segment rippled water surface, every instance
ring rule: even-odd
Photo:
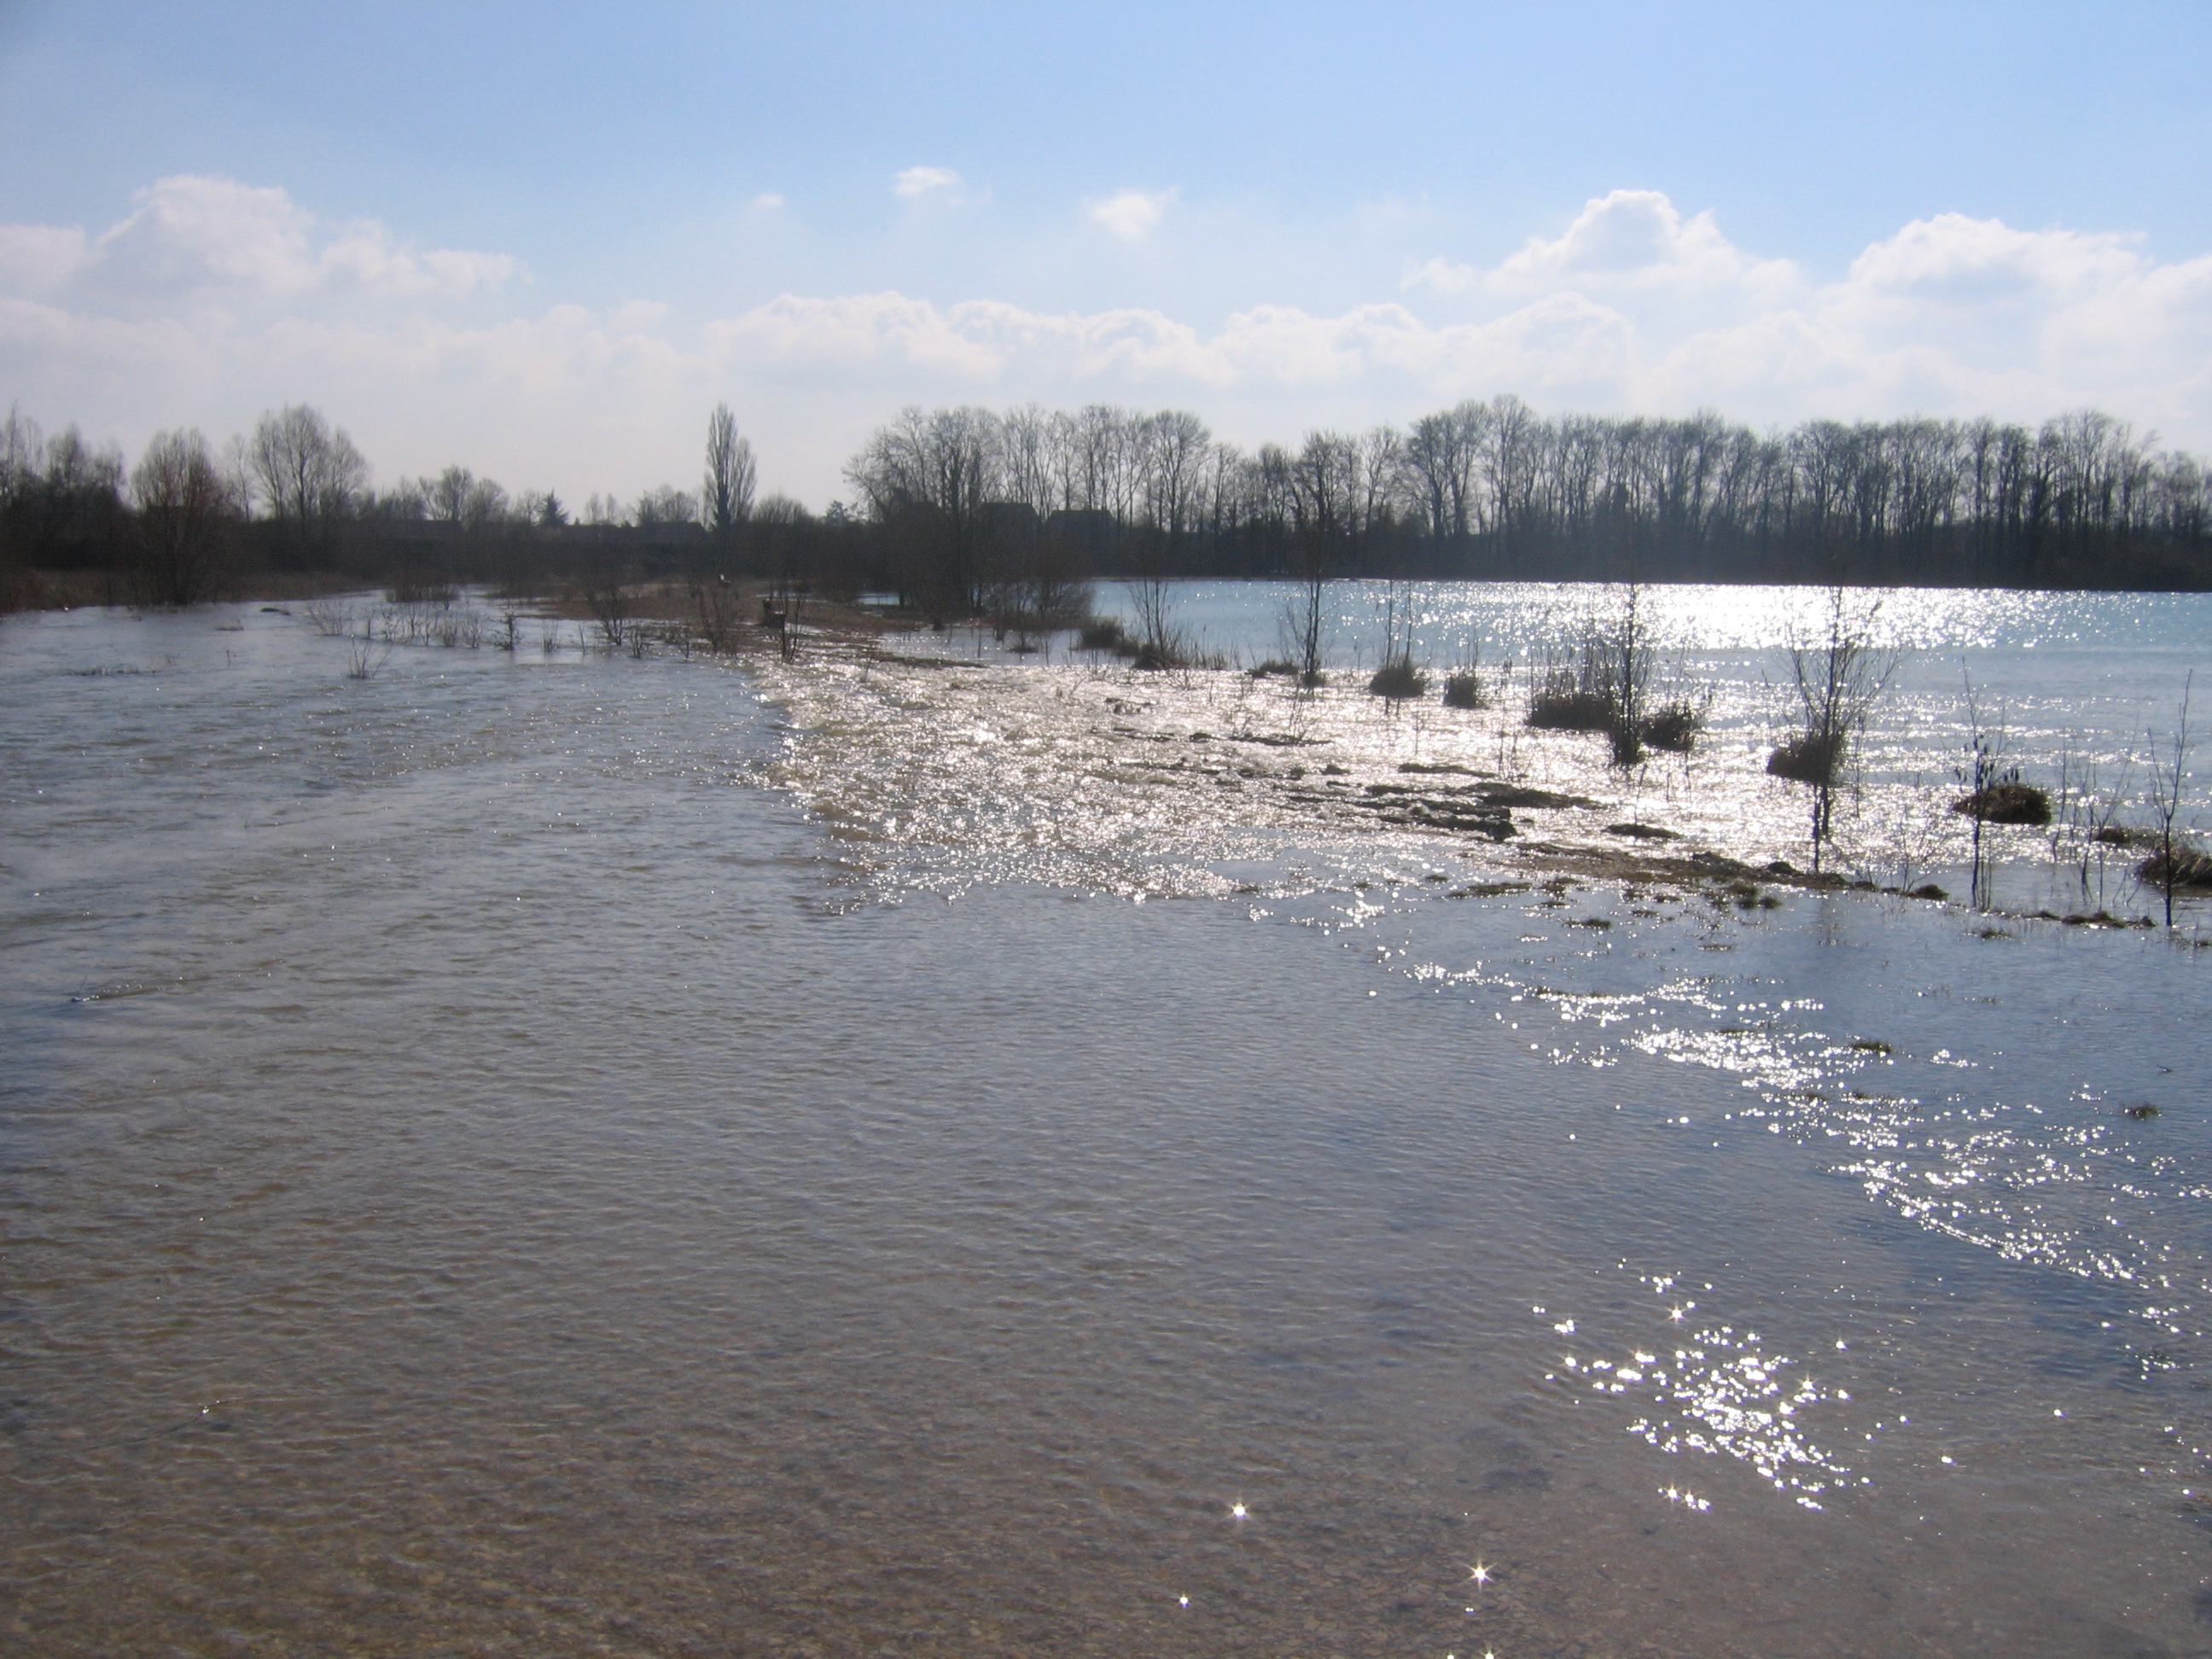
[[[1795,800],[1757,770],[1759,632],[1697,647],[1735,661],[1710,754],[1627,780],[1499,714],[1391,714],[1348,691],[1301,701],[1229,672],[1147,677],[1083,660],[927,666],[969,639],[758,665],[402,649],[365,682],[295,618],[250,610],[141,619],[83,612],[1,624],[0,1458],[0,1649],[51,1654],[2194,1654],[2212,1652],[2212,1423],[2206,1413],[2208,953],[2155,930],[2073,927],[1874,895],[1699,878],[1686,855],[1797,856]],[[2203,652],[2207,633],[2148,600],[2084,601],[2044,731],[2096,731],[2114,754]],[[1937,687],[1916,678],[1877,741],[1929,759],[1869,769],[1849,855],[1947,871],[1955,828],[1929,815]],[[1409,811],[1407,794],[1504,781],[1584,803],[1512,807],[1507,840]],[[1976,636],[1979,678],[2026,703],[2027,635],[2004,622]],[[2021,841],[2006,867],[2021,896],[2052,891],[2049,853]],[[1679,844],[1607,836],[1623,820],[1669,829]]]

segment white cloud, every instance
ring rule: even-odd
[[[764,192],[752,198],[749,205],[754,212],[763,213],[772,212],[781,209],[786,205],[786,198],[777,192]]]
[[[1589,202],[1558,239],[1534,238],[1486,276],[1487,286],[1504,293],[1541,291],[1565,286],[1604,289],[1713,289],[1736,286],[1775,293],[1798,280],[1796,268],[1786,261],[1756,261],[1722,235],[1710,211],[1685,219],[1668,196],[1653,191],[1619,190]]]
[[[478,294],[519,268],[503,255],[415,251],[375,225],[331,226],[275,190],[185,178],[155,185],[107,232],[0,225],[0,380],[28,412],[134,442],[161,426],[244,427],[263,408],[306,397],[347,424],[387,471],[418,471],[457,459],[511,483],[633,491],[690,466],[702,410],[727,397],[753,434],[771,482],[819,500],[838,491],[837,468],[869,428],[902,402],[1115,399],[1193,406],[1231,436],[1295,439],[1305,428],[1410,417],[1461,398],[1516,391],[1544,408],[1677,412],[1707,404],[1753,423],[1923,412],[2034,418],[2091,402],[2197,450],[2212,449],[2212,256],[2160,261],[2132,238],[1941,215],[1905,224],[1828,281],[1733,246],[1708,215],[1685,216],[1654,192],[1619,192],[1588,204],[1565,229],[1488,266],[1436,259],[1413,268],[1400,299],[1324,312],[1261,302],[1201,318],[1157,305],[1060,310],[988,297],[947,303],[900,292],[788,294],[714,318],[643,302],[599,312],[568,304],[466,324],[433,306],[386,301]]]
[[[1086,203],[1085,210],[1088,218],[1122,240],[1135,242],[1145,240],[1159,224],[1176,193],[1173,190],[1152,193],[1129,188],[1100,200]]]
[[[1451,262],[1438,256],[1409,265],[1401,287],[1409,289],[1424,287],[1445,295],[1459,295],[1476,287],[1482,281],[1483,272],[1475,266]]]
[[[624,303],[616,310],[610,319],[611,327],[620,333],[638,334],[658,332],[665,324],[673,308],[664,302],[637,300]]]
[[[88,257],[87,239],[81,228],[0,225],[0,285],[10,289],[42,289],[56,286],[83,267]]]
[[[2142,265],[2137,238],[2059,231],[2021,232],[1997,222],[1950,213],[1910,223],[1890,239],[1869,246],[1853,261],[1849,283],[1865,295],[1968,307],[2036,294],[2057,296],[2085,295],[2130,278]]]
[[[957,173],[947,168],[931,166],[914,166],[894,174],[893,187],[896,196],[907,200],[940,199],[957,202],[963,196],[963,180]]]
[[[132,213],[94,238],[76,227],[0,226],[0,281],[20,291],[72,286],[94,289],[110,300],[157,301],[196,293],[283,300],[317,293],[356,293],[389,297],[457,297],[501,284],[521,269],[509,256],[444,250],[419,251],[396,241],[381,224],[370,221],[330,226],[298,205],[281,188],[249,186],[227,178],[176,174],[135,193]]]
[[[1565,291],[1663,296],[1679,303],[1741,303],[1766,309],[1802,295],[1809,284],[1801,269],[1789,260],[1753,258],[1723,235],[1710,211],[1685,218],[1668,197],[1657,191],[1620,190],[1590,201],[1557,238],[1534,237],[1495,266],[1486,268],[1435,257],[1409,265],[1401,286],[1450,295],[1472,295],[1502,302],[1541,293]]]

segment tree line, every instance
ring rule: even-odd
[[[1682,419],[1543,415],[1504,395],[1358,433],[1322,430],[1249,451],[1216,439],[1198,416],[1181,410],[908,408],[875,432],[845,468],[857,505],[816,514],[785,495],[759,496],[755,455],[726,404],[709,415],[699,488],[660,485],[630,501],[594,495],[574,511],[552,490],[508,491],[461,464],[380,487],[347,432],[304,404],[273,410],[219,450],[196,430],[157,433],[134,465],[70,427],[50,435],[13,410],[0,430],[0,607],[53,597],[176,605],[286,574],[360,580],[484,580],[520,585],[707,571],[833,593],[888,588],[930,614],[1066,614],[1090,579],[1216,576],[1903,583],[2197,589],[2212,586],[2212,471],[2100,410],[2077,410],[2033,428],[1989,420],[1818,421],[1764,434],[1705,412]]]
[[[630,499],[593,495],[575,512],[552,489],[514,492],[461,465],[380,486],[351,436],[312,406],[299,404],[264,414],[252,430],[218,447],[196,429],[159,432],[132,465],[115,447],[90,444],[75,424],[49,434],[16,410],[0,426],[0,610],[55,603],[185,605],[231,592],[346,582],[441,586],[467,580],[538,589],[708,572],[856,592],[867,580],[868,530],[838,508],[818,517],[784,495],[757,496],[754,453],[726,404],[709,416],[702,476],[696,490],[664,483]]]
[[[2212,582],[2212,474],[2196,457],[2160,448],[2108,414],[2082,410],[2031,428],[1990,420],[1817,421],[1765,434],[1705,412],[1683,419],[1542,415],[1506,395],[1363,432],[1311,431],[1294,447],[1269,442],[1251,452],[1214,440],[1197,416],[1180,411],[911,409],[875,432],[846,475],[902,560],[904,582],[975,606],[991,585],[1073,562],[1100,574],[1396,577],[2201,588]]]

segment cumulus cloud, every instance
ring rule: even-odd
[[[1148,192],[1127,188],[1105,198],[1085,204],[1086,216],[1121,240],[1137,242],[1146,240],[1158,228],[1174,197],[1175,191]]]
[[[391,299],[480,295],[519,269],[503,256],[414,250],[377,226],[326,223],[277,190],[180,178],[155,185],[108,230],[0,225],[0,377],[30,410],[131,440],[161,426],[245,424],[263,407],[305,397],[324,404],[391,468],[416,471],[458,456],[510,482],[633,489],[658,481],[695,450],[697,411],[726,397],[744,413],[779,486],[823,497],[865,431],[903,400],[1079,403],[1100,398],[1188,404],[1233,435],[1293,437],[1305,427],[1407,418],[1460,398],[1515,392],[1547,408],[1671,412],[1709,404],[1747,421],[1985,412],[2029,419],[2093,402],[2197,449],[2212,448],[2212,257],[2160,261],[2134,238],[1940,214],[1901,226],[1827,279],[1735,246],[1708,214],[1685,214],[1656,191],[1617,191],[1587,204],[1559,234],[1533,239],[1491,265],[1436,258],[1413,268],[1398,297],[1328,312],[1261,302],[1199,318],[1157,306],[1058,310],[985,296],[952,302],[896,291],[786,295],[713,318],[641,301],[598,313],[565,303],[495,321]],[[920,198],[961,189],[957,175],[925,168]],[[1139,233],[1158,227],[1160,198],[1125,220]]]
[[[282,188],[252,186],[222,177],[176,174],[136,193],[131,213],[94,237],[75,227],[0,226],[0,281],[16,291],[82,288],[115,297],[155,300],[194,293],[284,298],[343,291],[394,297],[459,296],[499,285],[519,272],[519,263],[505,255],[441,250],[420,251],[396,241],[381,224],[370,221],[331,225],[295,204]]]
[[[2128,280],[2141,265],[2137,238],[2060,231],[2022,232],[1998,222],[1950,213],[1912,222],[1891,238],[1866,248],[1850,267],[1850,283],[1868,296],[1893,296],[1961,307],[2040,293],[2055,296],[2085,294]]]
[[[1426,288],[1441,294],[1455,295],[1476,288],[1484,276],[1482,270],[1472,264],[1452,262],[1439,256],[1409,265],[1401,285],[1406,289]]]
[[[1665,194],[1650,191],[1619,190],[1590,202],[1557,239],[1534,238],[1489,274],[1490,285],[1505,291],[1535,291],[1565,286],[1607,289],[1748,287],[1771,289],[1784,287],[1797,278],[1796,268],[1786,261],[1759,261],[1747,255],[1721,234],[1710,211],[1686,218]]]
[[[1233,314],[1210,333],[1152,308],[1050,313],[989,301],[942,307],[895,292],[823,299],[786,295],[746,313],[708,325],[702,342],[720,366],[834,370],[926,370],[941,378],[946,398],[989,397],[997,391],[1056,383],[1070,398],[1111,392],[1170,398],[1243,391],[1353,389],[1379,378],[1423,397],[1461,397],[1503,383],[1531,389],[1611,386],[1626,372],[1634,356],[1631,328],[1620,315],[1588,301],[1549,297],[1492,322],[1434,327],[1397,304],[1366,305],[1331,318],[1290,307],[1262,306]]]
[[[912,166],[893,175],[893,193],[903,200],[916,201],[929,199],[958,201],[963,194],[963,182],[960,175],[951,169],[931,166]]]
[[[1536,237],[1492,267],[1434,257],[1409,265],[1402,285],[1511,315],[1548,300],[1601,303],[1616,316],[1617,368],[1601,378],[1609,406],[1666,409],[1711,403],[1758,419],[1988,410],[2025,416],[2093,401],[2157,423],[2197,447],[2212,443],[2212,258],[2160,263],[2133,236],[2060,230],[2027,231],[1954,212],[1914,221],[1863,251],[1839,277],[1822,283],[1793,261],[1755,256],[1731,242],[1708,212],[1687,216],[1660,192],[1620,190],[1589,202],[1558,237]]]
[[[1409,265],[1401,285],[1451,295],[1473,294],[1500,301],[1555,291],[1663,295],[1680,300],[1741,300],[1768,307],[1795,297],[1807,286],[1803,273],[1792,261],[1753,258],[1726,239],[1709,211],[1686,218],[1668,196],[1652,191],[1620,190],[1590,201],[1557,238],[1535,237],[1495,266],[1485,268],[1436,257]]]
[[[52,289],[85,265],[88,256],[87,237],[81,228],[0,225],[0,285],[10,290]]]

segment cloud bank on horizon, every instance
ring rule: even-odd
[[[2028,421],[2094,404],[2190,449],[2212,449],[2212,254],[2161,260],[2123,231],[2018,228],[1952,211],[1911,220],[1824,278],[1791,259],[1741,248],[1707,211],[1686,214],[1662,191],[1622,188],[1588,201],[1557,235],[1537,235],[1489,265],[1437,254],[1409,262],[1396,288],[1326,315],[1258,295],[1223,315],[1179,315],[1157,307],[1046,311],[985,293],[937,300],[886,291],[794,293],[714,315],[646,300],[595,307],[541,289],[520,259],[496,252],[416,248],[375,221],[332,222],[275,185],[182,173],[149,184],[109,227],[0,223],[0,383],[27,414],[134,445],[159,427],[242,428],[264,407],[307,399],[348,426],[387,476],[459,461],[516,485],[631,491],[693,471],[706,410],[726,398],[763,454],[763,483],[819,504],[841,491],[840,467],[866,431],[905,403],[1121,402],[1194,408],[1223,436],[1246,442],[1410,417],[1462,399],[1513,392],[1544,410],[1682,414],[1704,406],[1751,422],[1990,413]],[[1177,191],[1128,189],[1082,204],[1081,218],[1104,246],[1171,260],[1186,204]],[[915,210],[988,201],[951,168],[916,164],[892,178],[893,195]],[[781,197],[762,196],[757,210],[790,213]]]

